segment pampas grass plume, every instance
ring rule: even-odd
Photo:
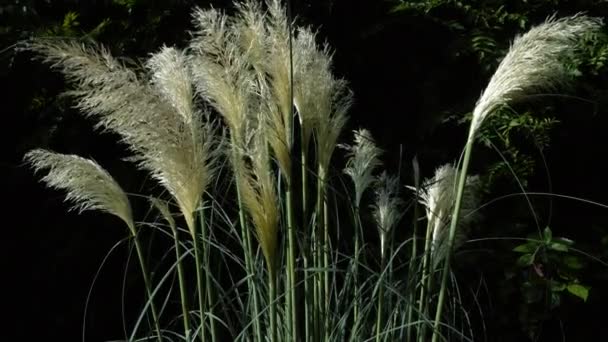
[[[49,187],[67,191],[66,200],[74,203],[73,209],[82,212],[88,210],[98,210],[115,215],[125,222],[135,236],[135,227],[129,202],[126,194],[123,190],[107,171],[94,161],[74,155],[61,154],[40,149],[36,149],[27,153],[24,158],[37,172],[48,169],[48,173],[41,179]]]
[[[365,191],[374,181],[373,171],[382,164],[379,157],[382,151],[377,147],[371,134],[367,129],[361,129],[357,131],[353,131],[354,135],[354,145],[350,146],[346,145],[340,146],[347,150],[348,160],[343,172],[350,177],[354,184],[355,188],[355,206],[359,207],[362,196]]]
[[[444,253],[442,251],[445,247],[445,241],[447,237],[447,232],[450,222],[456,195],[457,170],[450,164],[445,164],[436,169],[434,176],[423,183],[422,191],[418,192],[420,197],[418,201],[425,206],[426,210],[427,219],[432,230],[432,249],[436,255]],[[480,198],[479,193],[480,187],[480,181],[478,176],[467,176],[454,246],[454,249],[458,248],[465,240],[473,223],[479,218],[476,212]],[[439,261],[440,257],[435,259],[435,262]]]
[[[373,216],[379,231],[381,246],[381,251],[382,257],[384,257],[388,235],[393,228],[397,225],[403,214],[403,200],[398,197],[399,181],[396,176],[389,176],[385,171],[376,179],[375,198],[375,202],[372,206]]]
[[[553,90],[566,84],[571,76],[564,64],[564,59],[572,55],[583,35],[596,31],[602,26],[602,19],[579,15],[560,19],[550,18],[544,23],[532,28],[526,33],[514,40],[507,54],[498,67],[476,104],[473,114],[471,135],[477,130],[488,115],[501,106],[509,102],[516,101],[527,95],[543,90]]]

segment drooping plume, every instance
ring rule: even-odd
[[[533,28],[523,35],[514,40],[507,54],[501,62],[475,106],[470,134],[471,139],[488,115],[501,106],[509,102],[516,101],[527,95],[533,94],[539,91],[550,91],[566,84],[571,77],[563,62],[574,53],[583,35],[597,31],[602,25],[602,19],[581,15],[559,19],[550,18],[544,23]]]
[[[146,65],[150,69],[152,82],[142,81],[136,72],[127,68],[102,47],[85,47],[72,42],[47,40],[35,41],[31,48],[44,56],[46,61],[59,68],[75,85],[75,90],[70,92],[77,100],[77,106],[85,116],[92,117],[98,121],[97,127],[119,134],[134,155],[130,159],[136,162],[140,168],[149,171],[154,179],[166,188],[176,200],[189,227],[193,227],[194,212],[213,173],[215,157],[213,125],[205,122],[203,113],[194,109],[190,77],[183,52],[173,48],[165,48],[151,57]]]
[[[276,180],[273,174],[270,162],[268,147],[265,137],[264,125],[252,132],[251,144],[242,151],[242,158],[239,158],[239,162],[249,164],[238,168],[243,171],[241,177],[237,178],[241,191],[242,200],[246,208],[257,233],[257,237],[270,270],[275,270],[277,260],[276,256],[280,215],[279,200],[275,184]]]
[[[135,234],[135,227],[129,202],[127,196],[123,190],[107,171],[94,161],[73,155],[60,154],[40,149],[29,151],[25,156],[25,160],[30,163],[36,172],[48,169],[48,172],[42,179],[49,187],[67,191],[66,200],[75,203],[73,208],[80,212],[88,210],[100,210],[115,215],[125,222],[134,236]]]

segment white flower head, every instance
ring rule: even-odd
[[[374,182],[373,172],[381,163],[379,156],[382,151],[376,145],[369,130],[361,129],[357,131],[353,131],[355,143],[351,146],[347,145],[341,145],[347,152],[348,160],[345,168],[344,173],[350,177],[354,184],[355,188],[355,206],[359,207],[363,194],[368,187]]]
[[[373,211],[373,216],[379,231],[381,247],[381,255],[384,257],[388,235],[391,230],[397,225],[403,214],[403,208],[404,202],[399,196],[399,179],[395,176],[390,176],[384,171],[377,179],[377,183],[375,191],[376,198],[375,203],[372,207]]]
[[[447,246],[446,243],[447,234],[452,215],[456,197],[457,171],[451,164],[446,164],[437,168],[434,176],[423,183],[421,191],[418,193],[420,203],[425,206],[428,223],[432,230],[432,248],[434,255],[435,262],[438,262],[445,254]],[[479,204],[480,180],[478,176],[467,176],[462,200],[462,204],[459,216],[459,221],[454,242],[454,249],[460,247],[464,242],[471,228],[471,226],[478,217],[476,210]]]

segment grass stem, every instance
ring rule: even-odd
[[[148,299],[150,302],[150,306],[154,322],[155,327],[157,334],[157,341],[162,342],[162,336],[160,326],[159,318],[157,310],[153,300],[151,282],[149,278],[149,273],[148,273],[142,248],[137,237],[134,234],[133,239],[136,251],[140,265],[144,282],[144,285],[146,289]],[[130,230],[134,233],[135,229]]]
[[[450,224],[447,246],[447,251],[442,270],[440,288],[436,310],[432,338],[432,342],[437,342],[440,334],[439,329],[447,288],[447,283],[448,275],[450,272],[450,264],[454,239],[457,225],[458,225],[459,215],[466,182],[466,178],[469,164],[472,152],[472,148],[474,140],[474,131],[473,122],[469,131],[469,135],[465,149],[461,170],[459,176],[459,180],[457,190],[457,195],[455,201],[452,217]]]

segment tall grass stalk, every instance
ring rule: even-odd
[[[288,303],[287,312],[290,316],[289,322],[290,334],[289,338],[294,341],[298,341],[298,324],[297,317],[296,286],[297,280],[295,271],[296,265],[296,251],[294,218],[293,193],[293,181],[291,178],[286,180],[287,191],[285,195],[288,238],[288,262],[287,269],[289,284],[288,290],[286,295]],[[287,127],[292,129],[286,132],[286,137],[287,145],[293,147],[294,125],[294,72],[293,49],[293,33],[292,24],[291,1],[288,0],[286,8],[287,14],[288,43],[289,57],[289,97],[290,101],[288,119],[290,121]]]
[[[238,180],[235,185],[237,196],[238,213],[241,230],[241,236],[244,258],[249,298],[253,305],[250,314],[254,321],[254,331],[257,341],[262,341],[260,318],[260,311],[258,299],[258,293],[257,284],[254,280],[254,263],[252,245],[251,234],[249,231],[247,221],[245,215],[245,208],[241,196],[241,192]],[[231,154],[233,159],[238,157],[236,152],[234,149]],[[239,177],[235,173],[235,177]],[[233,161],[234,166],[236,162]]]
[[[214,303],[213,284],[211,280],[211,272],[210,251],[211,243],[206,243],[210,238],[209,230],[205,221],[204,201],[201,201],[201,207],[198,211],[198,217],[201,230],[200,239],[200,243],[203,247],[203,263],[206,267],[204,274],[205,276],[205,288],[204,288],[209,311],[208,317],[209,316],[211,339],[213,342],[217,341],[217,330],[213,311]],[[199,293],[202,292],[203,288],[198,288]],[[202,317],[201,322],[205,321]]]
[[[24,159],[31,164],[36,172],[45,169],[50,170],[42,179],[49,187],[67,191],[66,200],[74,202],[73,208],[81,212],[88,210],[98,210],[109,213],[118,217],[126,224],[135,246],[147,296],[152,314],[158,342],[162,340],[159,315],[153,300],[152,289],[142,247],[138,239],[138,235],[132,215],[131,207],[126,194],[109,173],[94,161],[73,155],[68,155],[37,149],[29,152],[25,155]]]
[[[205,281],[204,282],[205,273],[203,261],[203,257],[199,239],[197,238],[198,230],[195,225],[189,228],[191,233],[193,246],[195,263],[196,281],[198,305],[200,321],[201,332],[199,336],[202,342],[206,341],[206,304],[205,306],[206,301]],[[200,223],[202,227],[204,224]]]
[[[406,320],[410,324],[414,319],[413,313],[416,300],[416,285],[417,281],[414,281],[415,271],[415,261],[418,257],[418,230],[419,208],[418,201],[414,201],[414,212],[412,224],[413,228],[412,237],[412,248],[409,261],[407,285],[410,290]],[[412,161],[414,180],[415,195],[418,199],[420,190],[420,168],[416,157]],[[406,329],[407,330],[405,339],[409,342],[412,337],[412,327],[415,325],[408,325]]]
[[[262,69],[260,58],[263,32],[262,31],[264,18],[259,15],[260,9],[254,2],[245,2],[238,8],[239,18],[233,22],[234,27],[227,28],[228,17],[214,9],[206,10],[198,9],[194,12],[193,19],[197,28],[190,46],[195,53],[190,64],[197,90],[222,116],[230,131],[230,158],[234,176],[242,243],[247,281],[248,294],[253,303],[250,314],[254,321],[254,333],[258,341],[262,340],[257,284],[254,280],[254,263],[251,236],[246,218],[246,205],[243,200],[242,185],[246,177],[242,160],[242,151],[254,123],[252,100],[252,94],[256,92],[252,85],[256,83],[256,75],[248,72],[249,63],[257,69]],[[239,42],[244,44],[245,54],[240,56]]]
[[[592,18],[582,15],[575,16],[556,20],[552,17],[544,23],[533,28],[525,34],[515,39],[509,51],[497,69],[476,105],[470,127],[463,158],[458,176],[457,192],[446,245],[447,250],[441,274],[440,287],[434,322],[432,342],[437,342],[440,335],[440,327],[445,298],[452,251],[456,230],[459,223],[460,212],[475,135],[485,118],[498,108],[509,102],[520,100],[528,93],[548,89],[554,89],[567,83],[570,78],[569,72],[563,63],[575,51],[582,36],[597,30],[601,27],[602,23],[600,19]]]
[[[166,203],[156,198],[151,198],[151,202],[161,214],[161,215],[167,222],[172,232],[177,265],[178,278],[180,294],[180,301],[182,312],[182,319],[184,327],[184,334],[186,341],[191,341],[190,315],[188,307],[188,295],[186,286],[184,269],[180,245],[180,240],[176,223],[172,216]]]
[[[268,273],[269,301],[269,328],[267,334],[270,342],[275,342],[277,338],[277,298],[276,281],[277,277],[275,272],[274,267],[269,267]]]
[[[386,262],[388,247],[387,243],[391,243],[388,239],[391,235],[393,229],[398,223],[402,215],[403,206],[403,202],[398,196],[399,181],[397,177],[389,176],[385,171],[376,179],[375,198],[375,202],[373,206],[373,214],[378,230],[380,238],[380,276],[378,282],[378,287],[376,327],[376,342],[380,342],[380,338],[383,334],[383,317],[384,287],[384,276],[388,268]]]
[[[354,185],[355,191],[355,196],[353,200],[354,214],[354,239],[354,251],[353,278],[354,282],[353,293],[354,302],[353,309],[353,321],[358,321],[361,300],[360,288],[357,286],[359,277],[359,265],[360,261],[362,229],[360,213],[360,206],[362,197],[364,193],[374,181],[373,173],[377,167],[381,165],[379,157],[382,151],[375,144],[370,132],[364,129],[353,131],[355,144],[351,146],[341,145],[347,152],[348,160],[343,172],[350,177]]]
[[[327,306],[324,283],[325,284],[326,269],[324,268],[325,240],[325,230],[326,228],[324,220],[324,177],[322,169],[319,168],[317,174],[317,191],[316,208],[315,213],[316,217],[315,222],[316,222],[315,231],[313,238],[314,248],[314,256],[316,273],[315,288],[315,312],[317,313],[315,330],[317,331],[317,341],[325,340],[326,333],[325,326],[326,304]]]

